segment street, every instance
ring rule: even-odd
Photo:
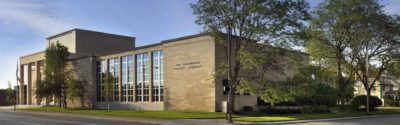
[[[0,125],[145,125],[142,123],[130,122],[119,120],[102,119],[101,117],[97,118],[82,117],[82,116],[70,114],[62,115],[55,115],[51,113],[47,114],[38,114],[22,112],[2,111],[0,109]],[[303,123],[283,124],[286,125],[400,125],[400,115],[395,115],[393,116],[383,116],[367,118],[350,119],[342,120],[323,121],[317,122],[307,122]],[[219,120],[199,119],[178,119],[174,120],[170,120],[159,124],[227,124]],[[271,124],[270,122],[265,124]]]
[[[145,124],[139,123],[128,122],[122,121],[108,120],[102,119],[94,119],[69,115],[62,116],[56,115],[49,115],[35,114],[20,112],[0,111],[0,125],[143,125]]]
[[[299,123],[293,124],[287,124],[290,125],[399,125],[400,123],[400,115],[397,115],[393,116],[384,116],[368,118],[353,119],[341,120],[328,121],[318,122]]]

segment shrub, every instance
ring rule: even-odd
[[[298,87],[293,95],[294,97],[295,95],[295,101],[300,105],[324,105],[331,106],[335,105],[338,98],[337,94],[334,88],[333,88],[326,84],[314,83],[312,84],[310,84]]]
[[[389,97],[385,96],[384,99],[384,106],[396,107],[400,106],[399,101],[395,100],[392,100],[391,97]]]
[[[248,112],[253,111],[253,107],[249,106],[244,106],[242,109],[243,111]]]
[[[355,97],[352,103],[353,105],[353,109],[356,110],[360,110],[361,106],[362,106],[366,107],[367,97],[366,95],[362,95]],[[378,97],[374,96],[370,96],[369,100],[370,110],[375,110],[376,108],[377,107],[382,105],[382,102]]]
[[[319,106],[313,106],[309,107],[311,108],[310,112],[311,110],[311,113],[330,113],[331,112],[329,106],[327,105],[321,105]]]
[[[300,114],[302,113],[302,109],[300,108],[278,108],[267,106],[269,107],[261,108],[260,107],[260,111],[265,113],[272,114]]]
[[[389,106],[394,107],[399,107],[400,105],[398,101],[391,101],[389,104]]]
[[[330,111],[325,104],[320,106],[258,106],[259,110],[262,112],[270,114],[297,114],[314,113],[329,113]]]

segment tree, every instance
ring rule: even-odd
[[[113,97],[112,97],[113,95],[115,79],[111,74],[111,73],[108,72],[103,79],[105,79],[102,81],[104,81],[103,83],[104,89],[102,89],[102,92],[107,103],[107,109],[109,112],[110,108],[110,101],[111,101]]]
[[[45,55],[46,61],[45,59],[46,67],[44,73],[45,79],[40,81],[37,81],[36,92],[35,92],[38,98],[41,99],[45,97],[49,97],[53,96],[57,98],[59,103],[59,106],[63,108],[67,108],[67,102],[68,77],[71,73],[72,72],[66,69],[66,64],[68,60],[68,58],[70,54],[67,47],[64,46],[58,43],[54,44],[51,44],[45,51]]]
[[[357,53],[350,49],[354,42],[359,40],[363,37],[364,33],[360,28],[360,24],[364,21],[365,17],[371,16],[372,11],[368,11],[374,8],[367,5],[361,0],[352,0],[348,1],[336,0],[328,0],[318,5],[319,6],[313,11],[314,17],[310,23],[309,29],[307,30],[308,40],[307,50],[311,55],[314,62],[318,63],[327,68],[335,69],[337,75],[339,88],[341,109],[344,109],[344,105],[346,102],[346,88],[355,78],[356,69],[355,71],[353,67],[358,67],[358,65],[353,65],[356,60],[354,54]]]
[[[226,71],[226,75],[228,79],[229,90],[228,95],[227,120],[228,123],[232,123],[232,117],[234,101],[234,96],[236,91],[236,87],[247,86],[245,82],[238,80],[244,80],[241,76],[241,70],[246,67],[254,67],[262,65],[257,60],[260,55],[252,53],[248,50],[248,45],[259,43],[259,48],[261,45],[274,44],[279,45],[279,43],[294,44],[282,38],[296,34],[302,26],[301,20],[308,19],[308,14],[307,10],[308,4],[303,0],[296,1],[292,0],[273,1],[271,0],[221,0],[217,1],[211,0],[200,0],[196,3],[191,5],[194,11],[193,12],[197,17],[196,23],[204,26],[205,31],[209,32],[219,43],[225,47],[227,59],[227,64],[220,69],[221,70]],[[253,62],[251,63],[243,63],[245,62]],[[259,49],[264,49],[265,46]]]
[[[15,103],[15,94],[14,90],[13,90],[10,82],[8,80],[8,89],[7,87],[6,91],[5,95],[6,93],[5,102],[6,100],[5,104],[8,105],[14,105]]]
[[[369,98],[365,95],[362,95],[355,97],[352,103],[352,106],[354,110],[360,110],[358,109],[362,106],[366,106],[364,107],[369,108],[375,110],[376,108],[377,107],[381,106],[383,103],[381,99],[380,98],[376,96],[372,96],[370,97],[370,101],[367,101],[367,98]]]
[[[400,58],[400,20],[399,16],[393,16],[385,14],[383,10],[381,5],[375,0],[363,0],[364,6],[368,6],[368,11],[371,15],[365,15],[363,22],[360,23],[360,28],[363,34],[363,37],[351,45],[351,49],[354,53],[355,60],[353,68],[357,71],[356,74],[357,78],[362,82],[365,90],[367,94],[366,99],[366,105],[367,113],[369,113],[370,109],[369,103],[371,95],[371,91],[374,87],[377,80],[378,81],[383,73],[390,67],[398,62]]]
[[[290,82],[294,82],[297,87],[293,88],[292,92],[292,96],[296,98],[295,102],[307,105],[326,105],[329,110],[329,107],[336,104],[337,98],[338,96],[336,91],[332,86],[330,83],[329,79],[335,78],[333,74],[330,72],[324,69],[322,69],[317,66],[310,65],[310,66],[302,68],[298,74],[295,77],[294,76]]]
[[[76,78],[71,77],[69,78],[68,79],[68,87],[67,94],[70,99],[71,99],[73,105],[75,98],[81,98],[79,99],[83,98],[83,97],[85,93],[85,83],[87,82],[83,81],[81,81],[74,79]]]

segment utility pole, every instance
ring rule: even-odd
[[[14,87],[16,92],[15,95],[16,93],[16,98],[15,96],[16,101],[15,99],[14,111],[16,111],[17,108],[19,95],[18,92],[19,87],[18,86],[19,82],[18,73],[18,69],[19,65],[17,60],[16,78],[16,87]]]
[[[369,115],[370,108],[369,104],[370,106],[370,99],[369,101],[370,97],[370,88],[368,78],[369,62],[368,47],[368,43],[367,41],[366,52],[366,64],[365,69],[366,67],[365,72],[365,78],[366,76],[365,80],[366,84],[367,89],[366,87],[367,93],[367,105],[366,103],[367,108],[366,106],[367,111],[367,115]]]
[[[228,41],[227,39],[228,45],[227,55],[228,67],[228,72],[227,70],[228,78],[228,86],[229,86],[227,107],[227,122],[229,123],[233,123],[232,116],[233,110],[232,112],[233,107],[232,96],[234,96],[232,91],[234,91],[232,86],[233,86],[231,80],[231,47],[232,49],[231,44],[231,27],[228,27]]]

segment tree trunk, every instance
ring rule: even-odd
[[[227,109],[227,122],[229,123],[233,123],[232,116],[233,111],[232,110],[234,98],[234,94],[233,87],[230,85],[229,88],[228,96]],[[230,82],[228,84],[232,84],[231,81],[227,80]]]
[[[110,110],[110,106],[108,101],[107,103],[107,110],[109,113]]]
[[[345,102],[345,87],[346,89],[344,82],[342,74],[341,63],[341,58],[340,53],[337,53],[336,56],[338,60],[337,62],[338,76],[339,87],[340,99],[340,108],[343,112],[345,110],[344,106]]]
[[[346,101],[346,95],[345,88],[346,88],[343,83],[343,80],[339,80],[339,84],[340,82],[339,86],[340,100],[340,108],[343,112],[345,110],[344,106]],[[339,78],[342,79],[344,78]]]
[[[62,100],[60,95],[58,98],[59,103],[59,107],[62,108],[63,108],[62,105]]]
[[[63,101],[64,105],[64,108],[67,108],[67,101],[66,96]]]
[[[238,78],[240,62],[236,60],[235,63],[235,65],[232,77],[231,76],[231,80],[228,80],[228,84],[230,89],[229,88],[228,99],[228,117],[227,115],[228,119],[228,123],[233,123],[232,116],[234,112],[234,104],[236,89],[236,85],[238,82]]]
[[[370,91],[371,90],[367,89],[367,97],[366,101],[367,105],[366,103],[366,109],[367,115],[369,115],[370,109]]]

